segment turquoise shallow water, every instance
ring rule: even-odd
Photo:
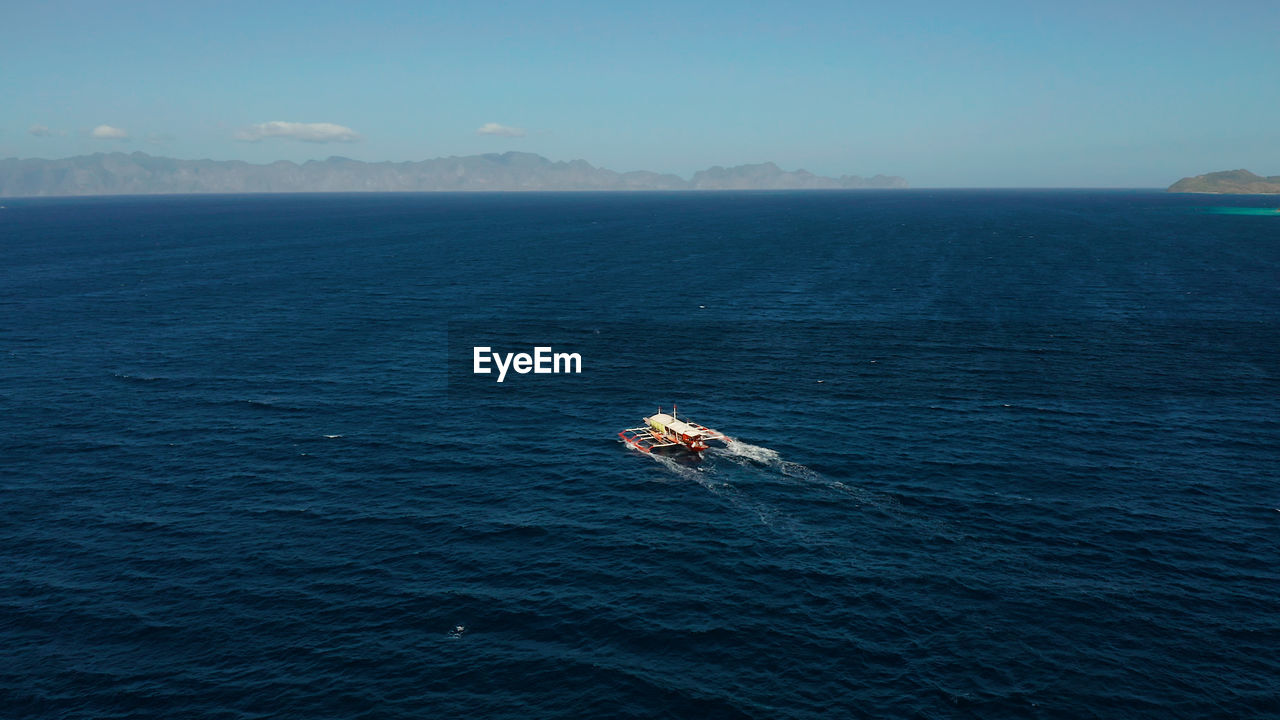
[[[1268,207],[1211,207],[1206,209],[1206,212],[1215,214],[1234,215],[1280,216],[1280,208]]]
[[[0,705],[15,717],[984,717],[1243,717],[1277,712],[1280,522],[1276,448],[1280,446],[1280,239],[1274,224],[1202,211],[1220,199],[1137,192],[905,192],[589,195],[364,195],[10,200],[0,212],[4,430],[0,434]],[[614,434],[670,403],[740,441],[697,460],[651,458],[625,449]],[[470,348],[481,344],[512,352],[543,344],[584,356],[581,375],[474,376]]]

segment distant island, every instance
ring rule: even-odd
[[[1262,177],[1242,168],[1237,170],[1215,172],[1181,179],[1168,188],[1168,192],[1191,193],[1253,194],[1263,194],[1280,193],[1280,176]]]
[[[0,161],[0,196],[39,196],[228,193],[496,191],[640,191],[906,188],[904,178],[880,175],[869,178],[845,175],[839,178],[822,177],[803,170],[784,171],[771,162],[726,168],[717,166],[695,173],[689,181],[672,174],[636,171],[622,173],[595,167],[583,160],[555,162],[536,154],[517,152],[431,159],[415,162],[365,162],[339,157],[297,164],[286,160],[264,165],[237,161],[183,160],[140,153],[115,153],[78,156],[59,160],[7,158]]]

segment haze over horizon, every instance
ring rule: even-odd
[[[1230,11],[1200,2],[1086,2],[1059,6],[986,1],[963,5],[923,1],[887,5],[816,2],[803,5],[657,2],[642,9],[569,2],[514,3],[506,6],[372,2],[356,7],[232,2],[209,7],[144,1],[127,7],[78,1],[14,5],[0,29],[0,65],[6,68],[0,117],[0,157],[55,158],[117,150],[188,159],[303,162],[337,155],[364,161],[409,161],[515,150],[562,161],[579,159],[620,172],[643,170],[687,176],[706,167],[766,162],[827,176],[887,174],[905,177],[915,187],[1162,187],[1184,176],[1245,167],[1265,175],[1280,172],[1280,126],[1275,123],[1280,75],[1275,49],[1280,3],[1238,2]]]

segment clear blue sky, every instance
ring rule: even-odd
[[[914,186],[1164,186],[1185,175],[1240,167],[1280,175],[1280,1],[1099,1],[1029,2],[880,0],[876,2],[377,2],[52,2],[8,2],[0,16],[0,157],[60,157],[100,151],[133,150],[184,158],[300,161],[338,155],[375,162],[513,150],[536,152],[555,160],[581,159],[616,170],[648,169],[685,175],[709,166],[767,161],[828,175],[885,173],[905,176]]]

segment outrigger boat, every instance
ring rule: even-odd
[[[675,405],[670,414],[663,413],[661,407],[655,415],[644,418],[646,425],[621,431],[618,436],[630,446],[645,453],[650,453],[657,449],[668,448],[679,448],[697,453],[708,449],[710,441],[730,442],[732,439],[720,432],[686,419],[677,419]]]

